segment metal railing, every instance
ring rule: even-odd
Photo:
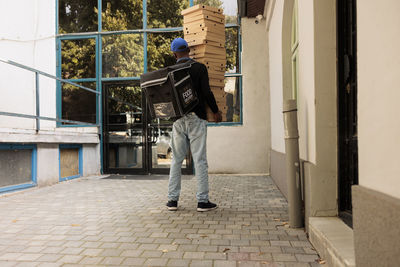
[[[35,103],[36,111],[36,115],[0,111],[0,116],[7,116],[24,118],[35,119],[36,121],[36,132],[40,131],[40,120],[56,121],[57,122],[75,124],[79,124],[90,125],[98,127],[100,126],[100,123],[91,123],[79,121],[71,120],[59,119],[57,112],[55,118],[42,116],[40,114],[40,96],[39,79],[39,75],[40,75],[65,83],[78,87],[82,89],[90,92],[96,94],[100,104],[101,102],[101,93],[97,91],[78,84],[64,79],[62,79],[47,73],[27,66],[10,60],[5,60],[0,58],[0,62],[14,66],[35,73],[35,86],[36,98]]]

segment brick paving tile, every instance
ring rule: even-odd
[[[42,267],[58,267],[62,266],[62,263],[56,263],[48,262],[44,262],[42,263],[41,263],[37,266]]]
[[[12,267],[16,265],[18,262],[12,261],[4,261],[0,260],[0,266],[8,267]]]
[[[146,260],[145,258],[141,258],[127,257],[129,258],[124,258],[123,263],[122,261],[121,265],[130,266],[143,266],[143,264]]]
[[[258,267],[262,266],[261,263],[262,262],[248,261],[240,261],[239,263],[238,261],[238,266],[241,267]]]
[[[288,253],[295,254],[295,253],[300,254],[305,254],[304,249],[300,247],[281,247],[282,252],[284,253]]]
[[[226,260],[227,258],[227,257],[226,253],[218,252],[220,253],[216,252],[206,252],[204,256],[205,259],[220,260]]]
[[[79,263],[85,265],[96,265],[100,264],[101,260],[102,262],[104,258],[102,257],[94,257],[86,256],[88,257],[84,257]]]
[[[26,253],[24,254],[23,254],[19,257],[16,259],[19,261],[34,261],[43,256],[45,254],[31,253]]]
[[[192,260],[189,266],[192,267],[213,267],[213,261],[209,260]]]
[[[299,254],[295,254],[296,259],[300,262],[312,262],[318,259],[319,257],[316,255]]]
[[[106,265],[117,265],[117,266],[121,265],[121,263],[126,259],[122,257],[105,257],[101,263],[101,264]]]
[[[237,266],[236,261],[229,261],[223,260],[225,261],[219,260],[218,261],[214,261],[214,267],[235,267]]]
[[[184,252],[180,251],[167,251],[169,252],[164,252],[162,256],[164,258],[178,259],[182,259],[184,254]]]
[[[14,266],[19,267],[35,267],[39,265],[41,263],[37,262],[22,262],[18,263]]]
[[[246,253],[240,252],[242,253],[236,252],[238,253],[228,253],[228,259],[230,260],[241,261],[245,261],[250,260],[250,253]]]
[[[167,266],[168,259],[158,258],[149,258],[145,261],[144,266]]]
[[[77,263],[84,257],[80,255],[64,255],[63,257],[58,260],[58,262],[67,263]]]
[[[296,256],[295,258],[294,254],[274,254],[272,255],[274,260],[277,261],[283,261],[281,262],[288,261],[296,261]]]
[[[44,254],[44,255],[37,259],[37,261],[44,262],[55,262],[59,260],[60,258],[64,256],[65,255],[55,254]]]
[[[313,266],[312,264],[299,262],[285,262],[284,265],[286,267],[308,267]],[[314,266],[322,266],[318,264],[316,265]]]
[[[167,262],[167,266],[176,267],[186,267],[190,265],[190,260],[178,259],[171,259]]]
[[[165,208],[167,187],[168,183],[167,179],[101,179],[97,177],[81,178],[47,187],[37,188],[0,198],[0,266],[172,266],[211,266],[216,267],[261,266],[276,266],[311,267],[320,266],[315,261],[318,255],[309,242],[303,229],[290,229],[283,223],[288,221],[287,202],[274,184],[271,178],[266,176],[246,176],[210,175],[210,200],[219,204],[218,209],[205,213],[196,212],[197,202],[195,198],[197,180],[191,177],[182,181],[182,191],[178,211],[170,212]]]
[[[205,252],[185,252],[183,258],[186,259],[203,259],[205,254]]]

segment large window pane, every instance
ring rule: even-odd
[[[90,32],[97,31],[98,27],[97,8],[97,0],[59,0],[59,33],[67,33]]]
[[[188,7],[189,7],[189,0],[147,0],[147,16],[148,18],[147,22],[148,28],[158,28],[177,27],[181,27],[183,23],[183,17],[180,12]]]
[[[107,106],[109,114],[117,114],[129,112],[132,112],[139,116],[137,118],[131,117],[132,121],[127,121],[130,123],[136,123],[142,121],[142,92],[139,84],[135,85],[131,84],[126,84],[122,83],[121,85],[117,84],[113,84],[112,86],[107,86],[108,92],[107,96],[108,98],[108,102]]]
[[[240,106],[241,108],[240,99],[240,87],[239,83],[240,81],[240,77],[225,77],[225,86],[224,91],[225,95],[223,98],[216,93],[214,93],[219,106],[223,113],[226,112],[226,116],[223,121],[230,122],[240,122],[240,111],[241,113]],[[220,105],[224,105],[222,104],[225,103],[226,108],[221,108]]]
[[[103,51],[103,77],[136,77],[143,73],[144,67],[143,44],[143,36],[140,34],[120,34],[107,36],[102,38],[103,44],[102,43]]]
[[[227,59],[226,66],[226,72],[234,73],[239,72],[239,65],[238,44],[238,28],[234,27],[235,28],[226,28],[225,31],[226,39],[225,43]]]
[[[141,29],[143,26],[143,4],[142,0],[102,0],[102,31],[113,31],[124,30]]]
[[[0,158],[2,159],[0,162],[0,187],[22,184],[32,182],[32,149],[20,149],[4,150],[0,149]]]
[[[64,83],[62,86],[62,119],[79,121],[92,123],[96,123],[96,100],[97,94],[90,92],[76,86],[69,84]],[[87,87],[91,89],[96,90],[96,82],[90,83],[77,83],[80,85]],[[68,124],[67,122],[63,124]]]
[[[95,44],[95,39],[80,39],[76,40],[61,40],[62,66],[62,78],[65,79],[96,78],[96,70],[95,57],[96,53]]]
[[[108,160],[108,168],[143,168],[143,154],[144,150],[143,143],[143,125],[142,94],[139,82],[104,85],[107,97],[106,108],[105,129],[107,132],[106,137],[108,141],[106,152],[106,156]]]
[[[151,71],[175,64],[176,62],[172,52],[170,50],[170,45],[173,39],[179,37],[183,37],[183,32],[174,32],[170,33],[148,33],[148,57],[147,61],[148,67],[148,71]]]

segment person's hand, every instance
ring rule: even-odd
[[[222,121],[222,116],[220,111],[217,111],[219,112],[213,114],[214,118],[214,120],[217,124],[218,123]]]

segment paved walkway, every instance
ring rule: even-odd
[[[268,176],[211,176],[210,181],[211,200],[219,204],[219,209],[201,214],[196,211],[195,189],[196,179],[184,179],[182,186],[182,195],[179,204],[180,209],[176,212],[167,211],[165,206],[167,181],[163,176],[150,180],[84,178],[0,197],[0,266],[184,266],[211,266],[215,267],[254,266],[320,266],[315,260],[319,258],[307,239],[303,229],[291,229],[287,227],[287,202]]]

